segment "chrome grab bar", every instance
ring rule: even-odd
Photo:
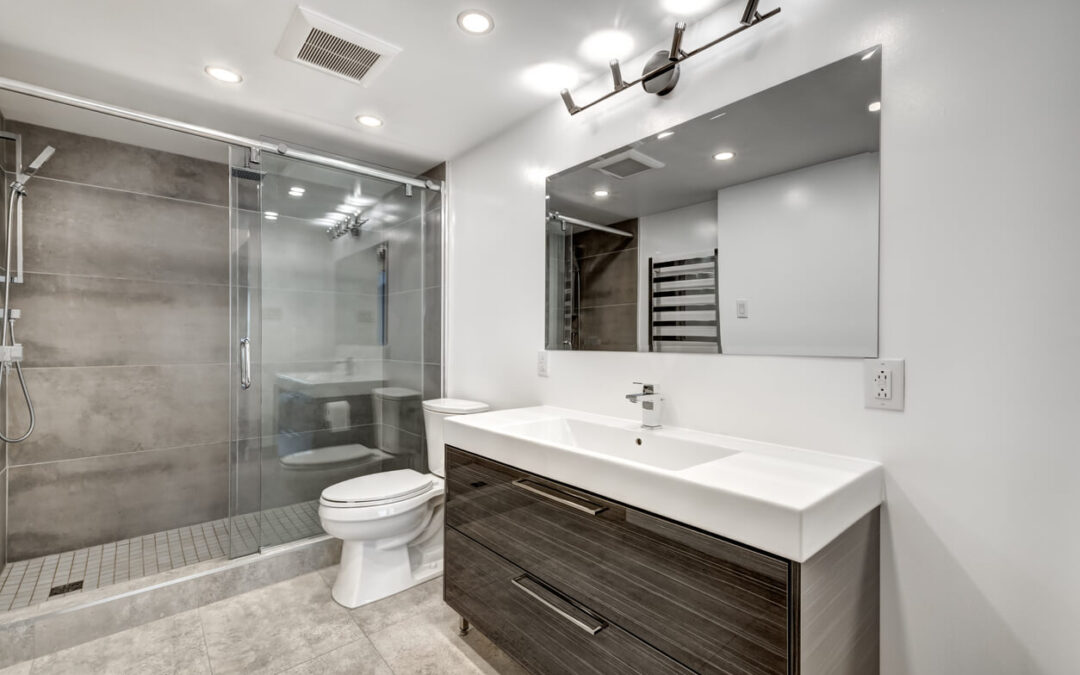
[[[525,574],[510,580],[514,585],[549,609],[591,635],[595,635],[608,625],[604,621],[590,612],[576,605],[553,589],[527,574]],[[591,620],[591,624],[581,620],[562,608],[555,603],[563,604]],[[554,600],[549,600],[545,595],[553,596]]]
[[[240,386],[242,390],[246,390],[250,388],[252,384],[250,357],[250,340],[247,336],[240,340]]]
[[[579,497],[556,490],[527,479],[512,480],[512,485],[543,497],[547,499],[595,516],[607,508],[603,506],[598,506]]]

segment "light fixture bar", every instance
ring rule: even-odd
[[[609,63],[612,76],[614,89],[618,91],[627,87],[628,86],[622,77],[620,65],[618,59],[612,59]]]
[[[750,0],[749,4],[754,6],[747,9],[754,9],[750,23],[746,23],[710,42],[687,53],[683,52],[673,57],[663,65],[643,74],[642,76],[620,88],[616,87],[613,91],[603,95],[589,103],[581,106],[575,104],[568,89],[562,90],[561,95],[570,115],[575,115],[588,109],[628,88],[658,76],[671,70],[680,63],[737,35],[775,16],[781,12],[781,8],[777,8],[764,14],[756,13],[757,0]],[[681,48],[682,33],[679,29],[677,23],[672,48]]]
[[[669,57],[672,61],[677,60],[685,54],[681,48],[684,33],[687,25],[683,22],[678,22],[675,26],[673,35],[672,44],[669,53]]]
[[[759,4],[759,0],[748,0],[747,4],[740,22],[742,25],[747,26],[752,25],[760,16],[757,10]]]

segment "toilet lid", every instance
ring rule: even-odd
[[[357,477],[328,487],[322,493],[322,499],[327,502],[350,503],[359,503],[396,500],[400,501],[421,493],[430,488],[433,481],[430,475],[421,474],[411,469],[402,469]]]
[[[490,406],[485,403],[461,399],[443,398],[424,401],[423,404],[424,409],[435,412],[450,414],[468,414],[484,412],[490,409]]]

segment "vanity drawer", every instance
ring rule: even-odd
[[[690,671],[588,609],[561,596],[520,569],[456,531],[448,528],[445,541],[446,568],[444,597],[447,603],[502,649],[532,672],[539,675],[644,673],[660,675],[689,675]]]
[[[447,446],[447,524],[523,569],[562,594],[579,601],[623,629],[695,671],[705,673],[736,673],[750,675],[781,675],[788,674],[789,562],[593,495]]]

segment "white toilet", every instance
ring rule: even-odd
[[[440,575],[443,569],[443,503],[445,470],[442,424],[446,416],[484,412],[490,408],[486,404],[456,399],[438,399],[423,402],[427,442],[428,475],[406,469],[366,475],[327,487],[320,496],[319,517],[325,531],[343,541],[340,569],[332,590],[334,600],[347,608],[354,608],[394,594]]]

